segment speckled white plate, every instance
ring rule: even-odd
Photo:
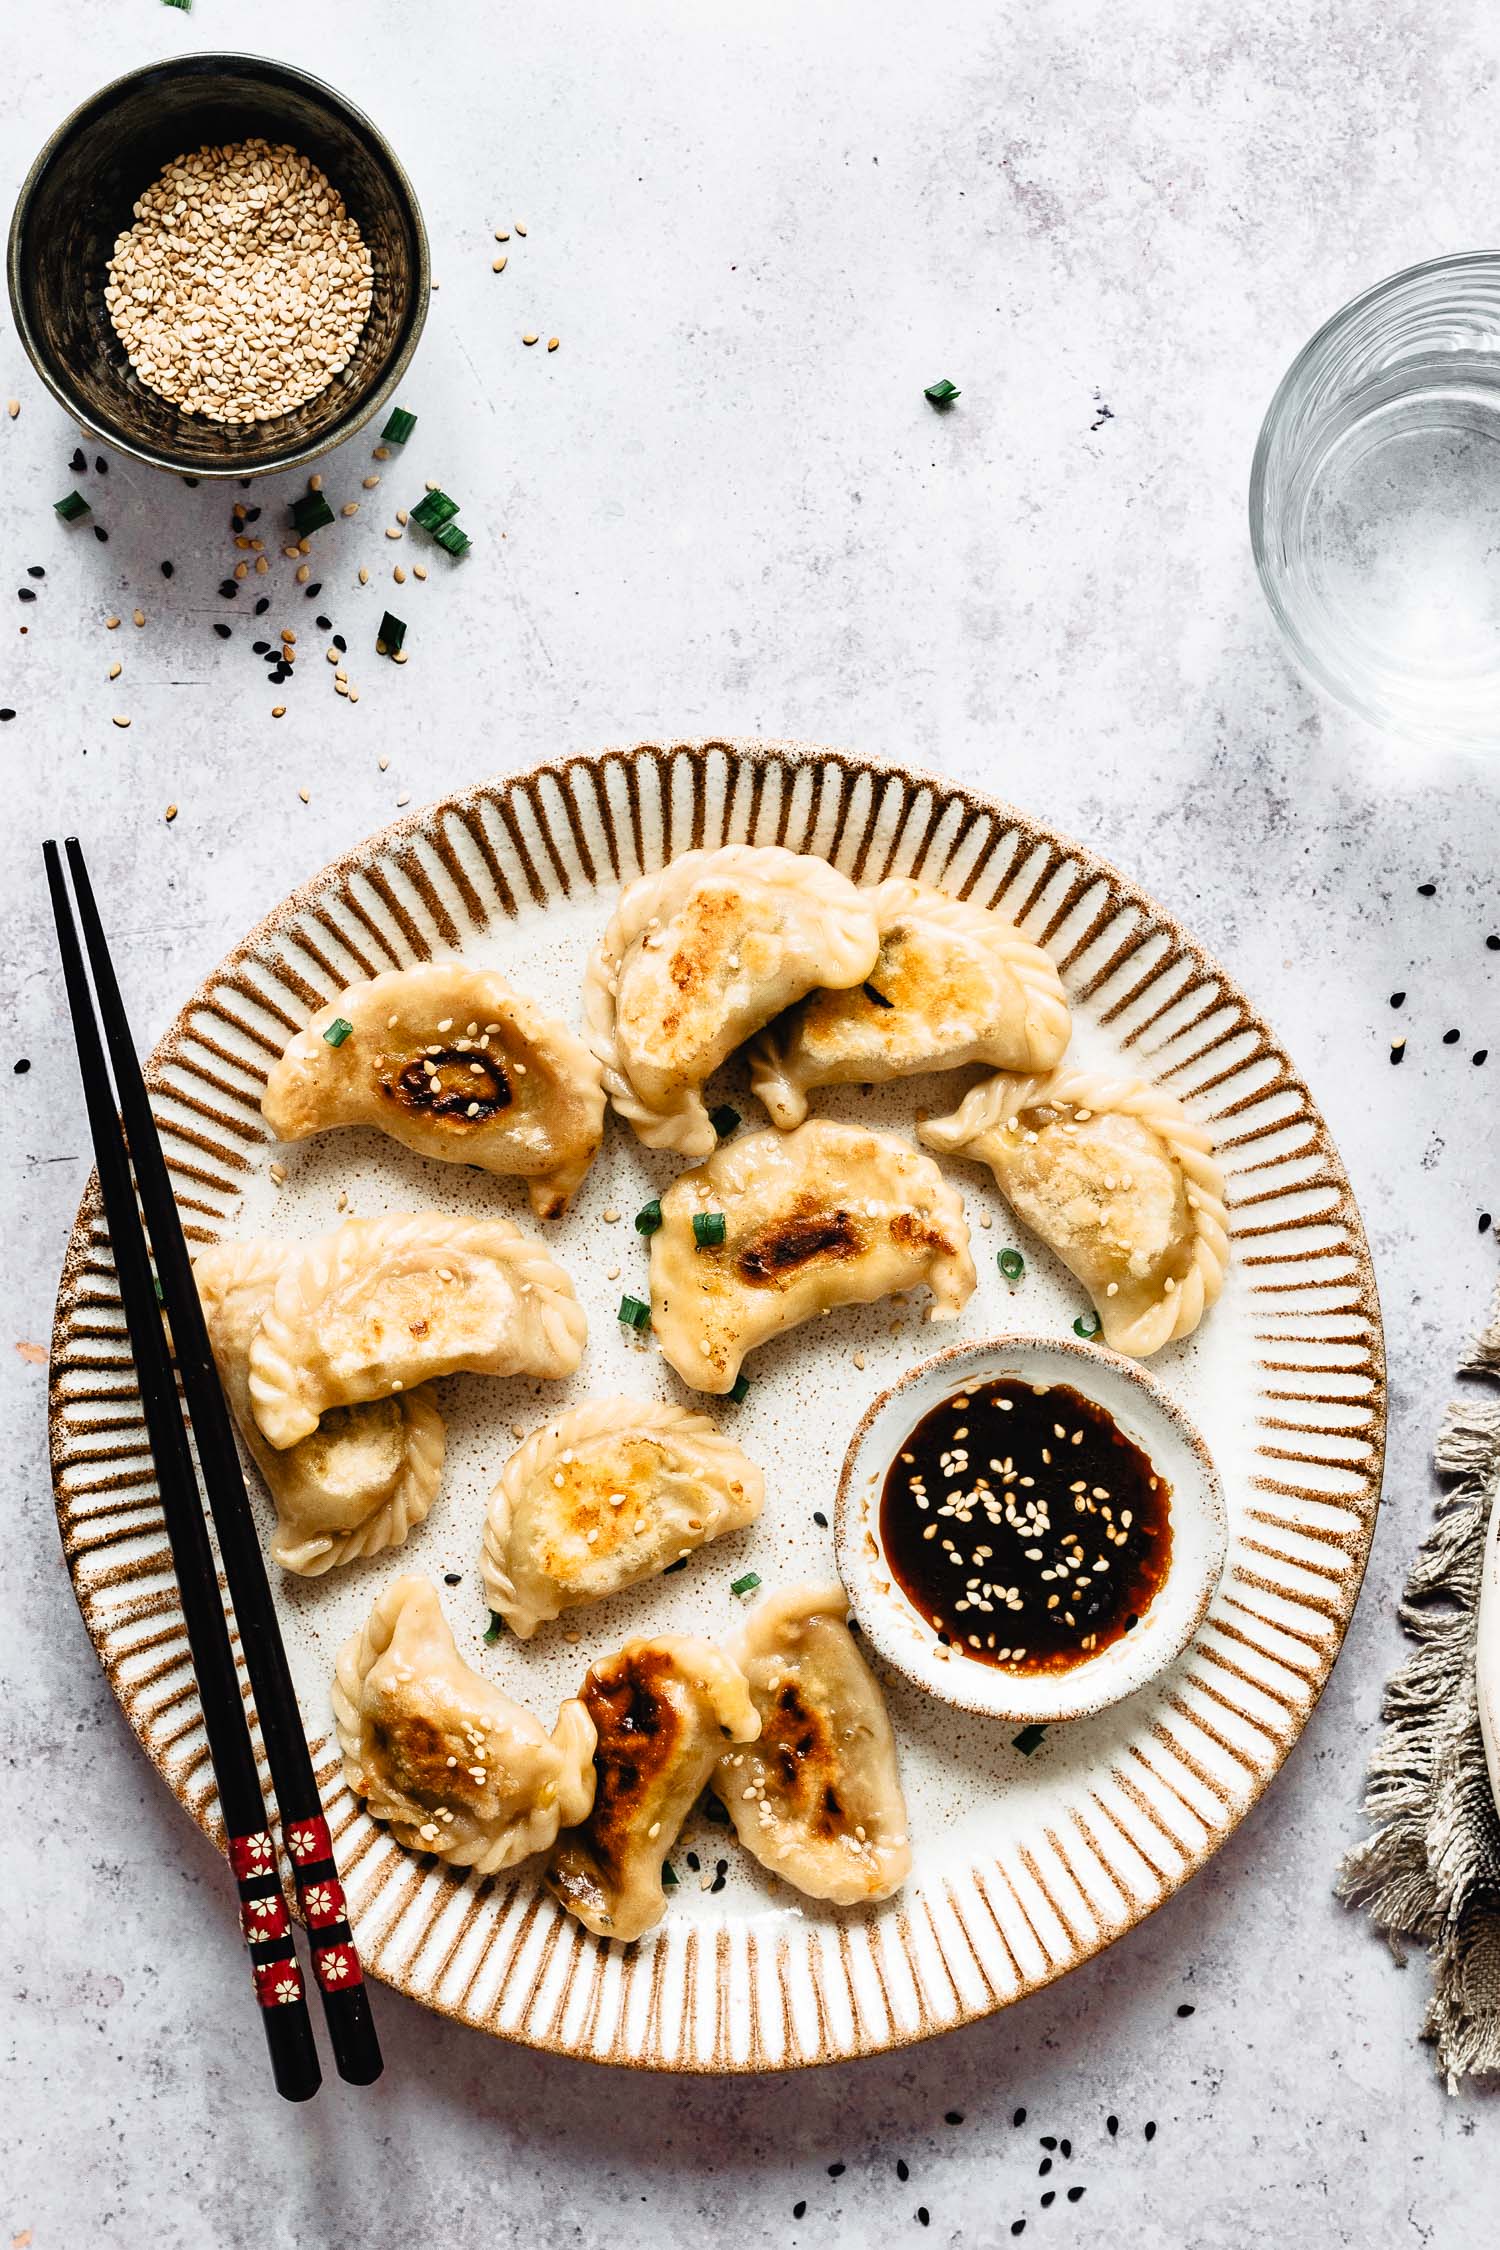
[[[458,1378],[443,1386],[450,1462],[438,1505],[401,1551],[314,1581],[280,1580],[282,1623],[366,1965],[413,1996],[484,2030],[579,2056],[642,2066],[727,2071],[818,2063],[906,2043],[1000,2007],[1107,1946],[1196,1870],[1257,1799],[1302,1728],[1338,1650],[1362,1577],[1377,1502],[1384,1436],[1383,1341],[1365,1237],[1340,1161],[1306,1088],[1243,997],[1172,919],[1091,854],[952,784],[811,747],[720,742],[603,752],[470,792],[386,829],[282,903],[190,1000],[151,1062],[153,1101],[191,1239],[322,1231],[342,1215],[417,1206],[524,1214],[521,1185],[421,1159],[368,1130],[272,1151],[257,1109],[266,1068],[289,1034],[353,978],[454,951],[497,967],[576,1021],[580,973],[618,883],[690,846],[745,839],[823,853],[861,882],[909,872],[1002,909],[1053,952],[1069,990],[1081,1066],[1145,1072],[1169,1084],[1216,1136],[1228,1177],[1235,1256],[1224,1296],[1199,1335],[1151,1362],[1212,1447],[1231,1519],[1228,1565],[1203,1627],[1162,1678],[1100,1716],[1054,1728],[1030,1759],[1013,1749],[1011,1725],[963,1714],[887,1680],[911,1811],[915,1869],[902,1895],[872,1910],[824,1909],[777,1884],[700,1812],[672,1856],[682,1880],[661,1927],[633,1948],[595,1939],[554,1905],[534,1863],[487,1883],[404,1853],[351,1800],[333,1748],[327,1688],[336,1649],[396,1570],[461,1576],[443,1595],[464,1655],[549,1718],[591,1657],[643,1627],[727,1631],[738,1614],[729,1581],[750,1568],[769,1586],[833,1568],[833,1496],[848,1438],[873,1399],[934,1346],[1019,1327],[1065,1337],[1081,1305],[1075,1284],[1015,1223],[976,1167],[953,1166],[968,1203],[982,1280],[960,1323],[932,1330],[915,1302],[839,1313],[753,1355],[744,1405],[714,1407],[768,1473],[764,1517],[674,1574],[518,1643],[486,1648],[477,1556],[485,1497],[518,1428],[592,1393],[681,1396],[659,1358],[616,1325],[619,1294],[644,1282],[646,1258],[630,1218],[677,1169],[616,1126],[568,1219],[548,1231],[591,1317],[581,1374],[566,1386]],[[124,1710],[164,1779],[207,1833],[222,1833],[102,1219],[92,1186],[73,1229],[58,1301],[50,1381],[55,1484],[64,1546],[84,1618]],[[896,1128],[950,1099],[953,1080],[815,1096],[820,1111]],[[1013,1294],[989,1253],[1014,1240],[1027,1252],[1027,1278]],[[753,1119],[758,1109],[732,1069],[719,1090]]]

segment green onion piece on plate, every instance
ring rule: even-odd
[[[926,387],[923,395],[930,402],[938,406],[946,406],[961,394],[959,390],[950,380],[943,378]]]
[[[758,1589],[762,1582],[758,1574],[754,1572],[750,1572],[731,1582],[730,1591],[734,1596],[743,1596]]]
[[[291,504],[292,524],[299,538],[335,522],[335,515],[324,494],[320,491],[306,493]]]
[[[1023,1278],[1025,1271],[1025,1262],[1021,1253],[1013,1248],[1008,1248],[998,1253],[997,1262],[1000,1272],[1007,1282],[1013,1284],[1017,1283]]]
[[[456,522],[449,521],[434,533],[435,543],[456,560],[463,557],[470,549],[472,541]]]
[[[393,655],[403,647],[407,626],[405,621],[396,617],[387,610],[383,614],[377,631],[376,648],[378,654]]]
[[[679,1887],[679,1879],[670,1861],[665,1861],[662,1866],[661,1877],[664,1890]]]
[[[398,407],[393,409],[381,433],[382,441],[392,444],[403,445],[408,441],[416,425],[417,416]]]
[[[741,1114],[731,1106],[726,1104],[715,1109],[711,1114],[710,1119],[717,1137],[721,1140],[731,1137],[742,1121]]]
[[[1072,1330],[1081,1340],[1093,1340],[1100,1334],[1102,1324],[1097,1312],[1091,1310],[1075,1319]]]
[[[649,1237],[659,1230],[663,1222],[661,1203],[659,1199],[653,1199],[637,1213],[634,1223],[636,1231],[644,1237]]]
[[[644,1332],[650,1324],[650,1309],[648,1304],[627,1293],[622,1297],[617,1317],[621,1324],[629,1327],[638,1333]]]
[[[696,1249],[703,1249],[722,1246],[726,1240],[727,1228],[726,1216],[721,1212],[696,1212],[691,1219]]]
[[[1023,1755],[1028,1757],[1033,1754],[1044,1738],[1046,1730],[1044,1726],[1033,1724],[1025,1727],[1012,1740],[1012,1747]]]
[[[191,0],[163,0],[164,5],[186,12],[190,12]]]
[[[75,488],[54,504],[54,511],[65,523],[79,520],[91,513],[90,504]]]
[[[322,1035],[325,1042],[334,1048],[339,1048],[352,1033],[354,1028],[351,1022],[341,1017],[336,1017],[328,1026]]]
[[[748,1393],[749,1386],[747,1378],[741,1373],[736,1379],[734,1384],[726,1395],[729,1401],[737,1404],[742,1402]]]
[[[494,1645],[500,1638],[503,1628],[503,1619],[499,1613],[492,1610],[489,1614],[489,1624],[483,1636],[485,1645]]]
[[[460,504],[440,490],[434,490],[426,493],[410,511],[410,520],[434,535],[459,513]]]

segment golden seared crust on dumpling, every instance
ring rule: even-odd
[[[336,1724],[348,1786],[407,1849],[430,1852],[482,1874],[495,1873],[552,1844],[560,1827],[581,1821],[594,1799],[594,1726],[577,1698],[564,1703],[550,1737],[535,1717],[462,1661],[431,1582],[409,1575],[380,1594],[362,1631],[346,1642],[338,1657],[332,1690]]]
[[[894,1736],[882,1691],[848,1628],[848,1598],[837,1585],[794,1587],[759,1600],[729,1649],[746,1676],[762,1728],[753,1743],[724,1752],[712,1780],[745,1847],[771,1871],[811,1896],[845,1904],[884,1898],[898,1888],[910,1871],[911,1855]]]
[[[310,1576],[403,1543],[411,1529],[426,1518],[440,1485],[445,1449],[444,1420],[425,1385],[383,1400],[329,1409],[313,1432],[282,1453],[269,1446],[255,1422],[249,1392],[249,1350],[281,1273],[302,1247],[294,1242],[259,1240],[219,1244],[198,1252],[193,1267],[216,1364],[236,1425],[272,1496],[278,1517],[270,1554],[287,1570]]]
[[[705,1156],[715,1145],[714,1129],[700,1094],[705,1081],[739,1044],[814,985],[853,986],[869,973],[879,948],[875,917],[867,897],[823,859],[775,847],[730,846],[684,853],[659,873],[641,877],[625,889],[585,978],[584,1007],[589,1036],[613,1105],[647,1145]]]
[[[953,1115],[923,1123],[920,1134],[930,1147],[987,1163],[1011,1207],[1056,1253],[1092,1296],[1108,1346],[1141,1358],[1194,1331],[1222,1290],[1229,1253],[1223,1180],[1208,1133],[1192,1121],[1174,1096],[1141,1080],[1115,1080],[1066,1069],[1042,1078],[999,1077],[973,1089]]]
[[[611,1398],[572,1407],[535,1432],[507,1460],[487,1512],[481,1571],[489,1605],[521,1639],[567,1610],[596,1601],[665,1570],[698,1547],[755,1519],[765,1499],[763,1474],[704,1416],[667,1403]]]
[[[424,1156],[524,1177],[536,1216],[558,1217],[580,1184],[602,1140],[604,1103],[600,1066],[591,1051],[565,1023],[552,1019],[496,972],[451,961],[388,972],[348,988],[290,1040],[268,1079],[261,1110],[276,1135],[290,1141],[338,1126],[373,1125]]]
[[[661,1199],[662,1223],[650,1240],[652,1329],[665,1357],[686,1384],[720,1395],[732,1389],[747,1351],[831,1307],[866,1302],[925,1283],[933,1294],[930,1319],[953,1318],[971,1294],[976,1280],[961,1197],[935,1165],[899,1137],[824,1120],[811,1120],[787,1134],[767,1129],[724,1143],[709,1160],[682,1176]],[[699,1238],[716,1234],[722,1216],[723,1241]]]
[[[250,1347],[248,1387],[255,1421],[271,1445],[283,1450],[310,1434],[328,1408],[392,1395],[424,1380],[463,1370],[496,1376],[527,1374],[552,1379],[573,1373],[581,1357],[587,1323],[566,1275],[545,1250],[504,1219],[473,1220],[422,1212],[348,1221],[333,1234],[304,1245],[282,1273]]]
[[[565,1907],[594,1932],[623,1941],[637,1939],[660,1920],[666,1908],[661,1869],[726,1743],[752,1741],[760,1725],[742,1672],[722,1650],[702,1638],[670,1634],[632,1640],[589,1670],[581,1698],[596,1731],[596,1793],[585,1823],[559,1838],[545,1878]]]
[[[778,1126],[791,1128],[807,1114],[806,1089],[835,1084],[870,1084],[978,1063],[1027,1071],[1048,1070],[1060,1060],[1069,1041],[1070,1017],[1060,980],[1050,957],[997,913],[904,877],[894,877],[868,891],[880,932],[880,954],[865,981],[841,990],[816,989],[758,1037],[751,1051],[751,1083]]]

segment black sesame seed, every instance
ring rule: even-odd
[[[1482,1235],[1489,1231],[1492,1225],[1492,1215],[1488,1212],[1484,1212],[1479,1215],[1478,1226],[1478,1232]]]
[[[835,2179],[843,2175],[846,2169],[844,2161],[835,2161],[827,2166],[828,2177]]]
[[[921,2226],[926,2227],[930,2224],[930,2214],[928,2208],[924,2206],[918,2206],[915,2215],[918,2222]]]
[[[1399,1065],[1403,1061],[1405,1052],[1405,1041],[1393,1043],[1390,1052],[1390,1061],[1393,1066]]]
[[[715,1873],[722,1876],[727,1873],[728,1864],[727,1860],[721,1858],[715,1861]]]
[[[1457,1027],[1448,1029],[1443,1035],[1443,1044],[1454,1045],[1459,1041],[1461,1034]]]
[[[1039,2145],[1048,2152],[1055,2151],[1058,2145],[1056,2137],[1051,2135],[1041,2137]]]
[[[218,590],[222,598],[231,599],[236,598],[239,590],[237,581],[230,577],[220,582]]]
[[[39,565],[34,566],[28,566],[27,575],[35,580],[44,579],[46,575],[45,568]]]
[[[444,1583],[452,1588],[461,1584],[461,1573],[444,1573]]]
[[[1085,2188],[1081,2183],[1068,2188],[1066,2192],[1067,2200],[1071,2203],[1077,2203],[1085,2193]]]
[[[813,1514],[813,1522],[820,1528],[828,1528],[828,1518],[822,1510],[815,1510]]]
[[[1393,992],[1390,996],[1390,1006],[1394,1009],[1398,1009],[1404,1005],[1407,996],[1404,990]]]
[[[95,466],[97,473],[102,476],[108,474],[109,466],[106,458],[101,455],[95,457]]]
[[[320,613],[314,622],[321,631],[332,631],[332,620]]]
[[[909,2164],[903,2159],[898,2159],[895,2167],[898,2179],[903,2182],[907,2181],[910,2176]]]
[[[1482,1048],[1475,1051],[1471,1058],[1471,1063],[1476,1067],[1481,1066],[1486,1062],[1488,1050]]]
[[[1050,2155],[1042,2159],[1038,2169],[1038,2177],[1043,2178],[1047,2177],[1053,2168],[1053,2159]]]
[[[185,486],[196,489],[201,481],[198,477],[190,475],[185,475],[181,478]]]
[[[249,477],[243,477],[238,480],[241,489],[250,489],[253,480]]]
[[[1148,2143],[1154,2140],[1157,2130],[1156,2121],[1148,2121],[1143,2129],[1143,2137]]]
[[[1195,2012],[1194,2004],[1183,2003],[1178,2005],[1176,2013],[1179,2019],[1192,2016]]]
[[[341,653],[347,653],[347,643],[343,635],[335,633],[332,637],[332,646]]]
[[[313,599],[322,592],[321,582],[313,582],[306,586],[304,590],[306,598]]]
[[[33,587],[22,587],[17,590],[19,600],[24,603],[35,603],[37,596]]]
[[[214,631],[222,640],[229,640],[232,636],[230,627],[224,621],[216,621],[214,625]]]
[[[701,1863],[696,1853],[690,1851],[685,1854],[686,1864],[693,1873],[701,1872]]]
[[[1024,2125],[1027,2115],[1026,2109],[1022,2106],[1013,2113],[1013,2128],[1019,2128]]]
[[[1486,948],[1492,951],[1500,951],[1500,934],[1489,934],[1486,939]]]
[[[1417,896],[1430,897],[1435,895],[1437,887],[1435,883],[1429,882],[1417,886]]]
[[[246,525],[252,524],[260,518],[263,509],[257,506],[246,510],[243,519]]]
[[[263,640],[257,639],[251,643],[253,653],[263,656],[269,652],[270,644]]]
[[[1111,2113],[1106,2120],[1106,2130],[1111,2138],[1116,2137],[1119,2129],[1119,2120],[1117,2115]]]
[[[1055,2200],[1055,2190],[1046,2190],[1039,2199],[1041,2208],[1048,2209]]]
[[[107,529],[101,525],[94,525],[93,532],[96,540],[101,543],[108,543],[109,533]]]
[[[270,605],[270,597],[263,596],[256,601],[253,614],[258,616],[265,614]]]
[[[26,1075],[30,1070],[31,1064],[29,1059],[24,1057],[17,1060],[13,1066],[14,1075]]]
[[[1010,2229],[1013,2238],[1024,2232],[1026,2222],[1023,2217],[1012,2222]]]
[[[964,2113],[956,2110],[949,2110],[945,2115],[945,2122],[951,2126],[956,2126],[964,2123]]]
[[[1065,2159],[1071,2159],[1072,2145],[1068,2138],[1063,2138],[1059,2145],[1059,2153]]]
[[[169,560],[163,560],[160,564],[160,572],[164,579],[170,580],[174,575],[174,564]]]
[[[726,1885],[726,1877],[722,1874],[717,1874],[710,1887],[709,1895],[713,1896],[722,1892]]]
[[[76,474],[83,473],[87,470],[87,460],[82,448],[75,448],[69,463],[71,471]]]
[[[13,707],[0,707],[0,722],[7,722],[15,718],[16,712]]]
[[[792,2215],[794,2219],[800,2220],[806,2213],[807,2205],[805,2200],[800,2200],[792,2206]]]

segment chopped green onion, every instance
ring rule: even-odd
[[[351,1022],[341,1017],[336,1017],[328,1026],[322,1035],[325,1042],[333,1048],[339,1048],[352,1033],[354,1028]]]
[[[731,1137],[742,1121],[741,1114],[731,1106],[726,1104],[715,1109],[711,1114],[710,1119],[717,1137],[721,1140]]]
[[[661,1877],[664,1890],[679,1887],[679,1879],[670,1861],[665,1861],[662,1866]]]
[[[292,525],[301,538],[336,521],[334,512],[323,493],[319,491],[306,493],[291,504]]]
[[[163,1287],[158,1276],[153,1273],[153,1284],[156,1301],[160,1305],[165,1304]]]
[[[393,409],[381,433],[382,442],[404,445],[409,439],[416,425],[417,416],[399,407]]]
[[[1096,1311],[1091,1311],[1075,1319],[1073,1326],[1074,1333],[1082,1340],[1092,1340],[1100,1334],[1102,1323]]]
[[[189,12],[191,7],[191,0],[163,0],[163,4],[180,10],[184,12]]]
[[[644,1237],[649,1237],[659,1230],[663,1222],[661,1203],[659,1199],[653,1199],[637,1213],[634,1223],[636,1231]]]
[[[407,626],[405,621],[396,617],[388,610],[383,613],[377,632],[376,649],[378,654],[393,655],[403,647]]]
[[[1012,1747],[1025,1756],[1031,1756],[1044,1738],[1046,1731],[1044,1726],[1033,1724],[1025,1727],[1012,1741]]]
[[[762,1582],[758,1574],[754,1572],[750,1572],[731,1582],[730,1590],[733,1595],[742,1596],[759,1588]]]
[[[650,1306],[631,1295],[627,1294],[622,1297],[617,1317],[621,1324],[629,1327],[638,1333],[644,1332],[650,1322]]]
[[[469,551],[472,541],[456,522],[448,522],[434,533],[435,542],[454,558],[459,559]]]
[[[896,1004],[880,992],[870,982],[865,982],[862,988],[865,995],[873,1004],[882,1009],[889,1010]]]
[[[736,1379],[734,1384],[726,1395],[731,1402],[737,1404],[742,1402],[748,1393],[749,1386],[747,1378],[741,1373]]]
[[[489,1624],[483,1636],[484,1644],[489,1645],[497,1644],[503,1629],[503,1619],[498,1612],[491,1610],[489,1614]]]
[[[723,1212],[696,1212],[692,1218],[692,1227],[696,1248],[700,1250],[722,1246],[726,1240],[727,1220]]]
[[[924,397],[936,406],[946,406],[960,395],[959,389],[950,380],[943,378],[924,388]]]
[[[423,497],[410,511],[410,520],[434,535],[459,514],[460,504],[440,490],[426,492]]]
[[[1008,1248],[998,1253],[997,1262],[1000,1272],[1007,1282],[1013,1284],[1017,1283],[1023,1278],[1025,1271],[1025,1261],[1020,1252],[1013,1248]]]
[[[54,511],[65,522],[77,521],[91,513],[91,506],[75,488],[54,504]]]

